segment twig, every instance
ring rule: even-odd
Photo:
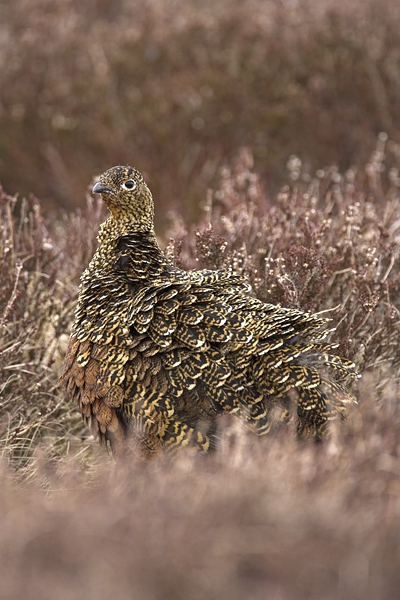
[[[0,331],[4,326],[9,313],[10,312],[15,301],[17,296],[17,289],[22,268],[22,264],[18,259],[16,262],[16,275],[13,290],[10,298],[5,309],[2,317],[0,323]]]

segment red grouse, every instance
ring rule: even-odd
[[[258,435],[267,434],[277,421],[288,418],[291,401],[296,401],[298,434],[302,437],[322,437],[329,422],[343,415],[346,403],[354,401],[341,382],[345,376],[355,376],[354,364],[331,353],[333,346],[323,341],[327,335],[326,320],[300,311],[264,303],[249,295],[250,287],[246,281],[226,270],[183,271],[168,260],[160,248],[154,233],[152,195],[141,174],[132,167],[118,166],[102,173],[92,192],[101,194],[110,214],[98,233],[99,246],[81,279],[80,293],[62,377],[69,394],[76,402],[85,420],[102,443],[110,446],[115,455],[131,452],[142,458],[150,458],[164,449],[171,450],[190,444],[205,452],[213,445],[217,418],[224,413],[232,413],[239,417]]]

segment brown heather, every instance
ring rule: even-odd
[[[105,213],[89,199],[86,210],[45,221],[35,197],[19,202],[3,193],[1,200],[0,274],[1,374],[1,452],[4,459],[0,497],[0,575],[3,598],[190,598],[279,598],[291,600],[330,598],[397,598],[400,581],[400,409],[399,381],[400,341],[399,313],[400,181],[395,166],[385,173],[384,166],[395,162],[399,147],[381,135],[375,152],[364,170],[341,173],[334,167],[320,172],[306,184],[292,181],[301,178],[301,162],[293,156],[290,162],[290,182],[271,204],[252,166],[251,152],[244,149],[232,166],[222,168],[220,185],[206,197],[200,222],[187,232],[179,215],[172,215],[167,252],[179,265],[232,268],[250,279],[259,298],[331,316],[340,353],[355,359],[364,377],[357,386],[358,403],[329,441],[318,444],[297,442],[289,430],[264,440],[247,437],[237,424],[221,434],[221,451],[205,459],[183,453],[173,465],[161,459],[145,467],[133,464],[118,468],[94,443],[57,383],[76,298],[79,276],[94,250],[96,231]]]
[[[196,216],[196,208],[207,187],[217,185],[219,167],[245,144],[252,148],[257,169],[274,194],[284,182],[287,157],[296,153],[308,164],[311,173],[322,166],[337,163],[342,170],[365,163],[380,131],[386,131],[391,139],[400,142],[400,3],[396,0],[201,0],[12,0],[0,0],[0,180],[9,192],[26,194],[33,190],[43,201],[68,208],[79,204],[90,177],[116,164],[131,164],[149,175],[151,188],[163,207],[173,202],[180,206],[186,221]]]

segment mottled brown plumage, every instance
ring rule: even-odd
[[[164,449],[169,450],[191,444],[206,452],[212,444],[217,416],[224,413],[234,413],[259,435],[267,434],[277,421],[288,418],[291,399],[297,403],[298,431],[301,436],[322,436],[328,422],[344,414],[345,404],[354,400],[338,379],[355,375],[354,364],[330,353],[333,347],[323,341],[327,334],[325,320],[303,312],[263,303],[249,295],[250,287],[244,280],[227,271],[184,271],[175,267],[163,254],[154,235],[152,196],[140,173],[133,168],[118,166],[103,173],[92,191],[101,194],[111,214],[99,232],[99,247],[82,276],[79,300],[62,377],[70,396],[75,399],[85,419],[102,443],[109,444],[116,455],[130,451],[142,458],[152,457]]]

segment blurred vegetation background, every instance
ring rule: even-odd
[[[286,178],[286,163],[292,154],[301,157],[304,177],[335,162],[341,170],[364,164],[375,145],[376,136],[383,130],[394,141],[400,142],[400,7],[398,0],[208,0],[84,0],[0,0],[0,180],[9,194],[34,192],[46,206],[69,208],[82,205],[85,190],[93,175],[118,163],[130,163],[146,173],[158,205],[158,226],[165,207],[178,206],[184,218],[192,221],[208,187],[218,181],[218,167],[235,157],[243,145],[251,147],[256,167],[268,189],[275,193]]]

